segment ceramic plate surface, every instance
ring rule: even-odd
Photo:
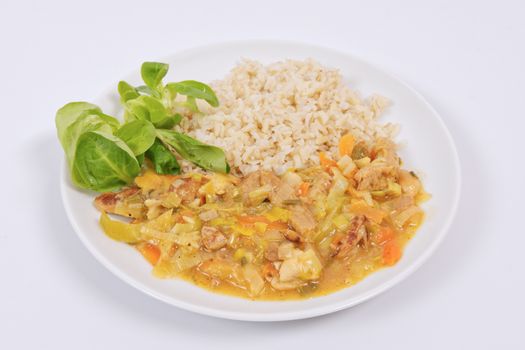
[[[420,266],[431,255],[447,232],[457,208],[460,190],[460,166],[454,143],[445,125],[434,109],[416,92],[404,83],[379,69],[350,55],[330,49],[292,42],[268,41],[249,41],[218,44],[184,51],[160,60],[169,63],[171,68],[165,81],[177,81],[191,79],[207,82],[224,77],[234,65],[244,58],[256,59],[264,63],[268,63],[289,58],[296,59],[313,58],[326,66],[338,68],[343,75],[345,83],[365,97],[375,92],[389,98],[393,103],[381,120],[400,124],[402,128],[396,140],[402,145],[399,152],[407,168],[416,170],[422,175],[425,188],[433,197],[422,206],[427,214],[425,221],[414,237],[406,247],[403,257],[395,266],[374,273],[356,285],[326,296],[298,301],[273,302],[265,301],[253,301],[213,293],[180,280],[163,280],[154,278],[151,273],[151,267],[136,250],[107,238],[98,224],[99,214],[92,204],[94,194],[78,190],[71,185],[65,163],[61,181],[64,206],[74,229],[84,244],[98,260],[118,277],[147,294],[177,307],[203,314],[230,319],[257,321],[275,321],[307,318],[325,314],[348,308],[380,294],[401,281]],[[109,115],[122,114],[117,94],[116,83],[95,102]],[[140,85],[140,73],[138,69],[132,75],[122,78],[134,85]]]

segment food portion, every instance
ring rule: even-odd
[[[135,185],[116,193],[105,193],[95,199],[95,205],[102,212],[101,225],[108,236],[133,245],[153,266],[154,275],[161,278],[182,277],[208,289],[256,299],[288,299],[325,294],[355,283],[377,269],[395,264],[401,257],[403,246],[423,220],[423,212],[418,204],[425,196],[417,175],[401,169],[394,143],[384,138],[369,144],[361,140],[356,143],[351,133],[340,138],[338,158],[332,159],[323,154],[321,165],[302,169],[291,169],[279,175],[271,171],[259,170],[241,177],[215,173],[211,174],[189,173],[179,176],[159,175],[147,168],[135,181]],[[126,223],[109,218],[108,213],[132,218],[132,222]]]
[[[362,98],[348,87],[337,70],[324,67],[312,60],[298,61],[287,60],[266,66],[254,61],[242,61],[225,79],[207,84],[191,80],[163,84],[169,66],[163,63],[145,62],[140,70],[145,85],[135,87],[122,81],[117,86],[124,112],[123,123],[88,102],[72,102],[57,111],[56,122],[59,139],[64,149],[73,183],[80,188],[103,192],[94,201],[101,213],[100,226],[110,238],[134,246],[153,267],[153,274],[160,278],[182,278],[214,291],[255,299],[290,299],[323,295],[354,284],[378,269],[396,264],[406,244],[423,220],[424,213],[419,205],[427,196],[416,173],[403,169],[394,140],[397,125],[379,123],[377,119],[389,103],[381,96]]]
[[[122,124],[114,117],[104,114],[98,106],[85,102],[71,102],[59,109],[55,119],[58,137],[64,150],[72,181],[77,187],[97,191],[115,190],[132,183],[134,178],[139,174],[145,158],[152,162],[156,172],[160,174],[180,174],[179,159],[184,159],[203,169],[226,173],[230,170],[223,150],[215,146],[205,144],[191,137],[173,129],[183,118],[180,113],[195,113],[199,111],[196,101],[204,101],[211,106],[218,106],[218,101],[212,89],[206,84],[192,80],[163,84],[162,80],[168,71],[168,64],[153,62],[146,62],[142,65],[141,74],[145,85],[134,87],[123,81],[119,82],[118,87],[121,103],[124,109],[124,123]]]
[[[378,138],[392,139],[397,130],[397,125],[379,123],[378,118],[389,103],[387,99],[378,95],[363,97],[349,87],[338,70],[326,67],[313,60],[296,61],[290,60],[264,65],[256,61],[243,60],[224,79],[209,83],[221,103],[216,107],[202,105],[202,113],[183,119],[178,127],[185,133],[206,143],[220,147],[225,150],[228,161],[234,174],[243,175],[259,170],[273,171],[279,174],[290,168],[304,168],[318,165],[320,151],[331,157],[337,157],[339,137],[350,132],[358,139],[371,143]],[[196,169],[188,166],[187,171]]]

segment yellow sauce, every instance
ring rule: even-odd
[[[104,213],[101,218],[102,228],[111,238],[134,245],[153,266],[153,274],[160,278],[180,278],[214,292],[256,300],[289,300],[321,296],[352,286],[379,269],[395,265],[402,256],[402,251],[422,223],[424,216],[419,204],[428,198],[415,174],[401,169],[399,159],[390,147],[391,143],[383,142],[369,156],[353,161],[349,156],[337,162],[327,159],[322,160],[323,166],[289,171],[279,176],[269,172],[255,172],[243,178],[218,174],[186,174],[182,176],[159,175],[148,169],[135,180],[136,186],[117,193],[102,194],[94,202],[101,211],[133,218],[133,223],[114,222]]]

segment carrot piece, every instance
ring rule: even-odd
[[[349,211],[355,214],[360,215],[364,215],[370,220],[380,224],[384,218],[387,214],[386,212],[380,209],[375,208],[368,205],[363,201],[359,201],[350,205]]]
[[[299,187],[298,191],[298,195],[301,196],[306,196],[308,192],[310,187],[310,183],[308,182],[302,182]]]
[[[256,215],[251,216],[247,215],[249,216],[238,216],[237,219],[240,224],[245,225],[250,225],[260,222],[269,224],[271,221],[267,218],[263,216],[254,216]]]
[[[326,170],[328,170],[332,167],[333,167],[337,166],[337,162],[336,162],[328,157],[324,152],[320,152],[319,155],[320,163],[322,167]]]
[[[395,238],[395,233],[393,229],[389,227],[381,227],[378,232],[374,235],[373,234],[372,240],[377,244],[383,244],[392,240]]]
[[[402,253],[401,248],[398,243],[394,240],[390,240],[392,241],[387,242],[384,247],[383,250],[383,263],[386,265],[391,266],[398,262],[401,257]]]
[[[339,142],[339,152],[341,156],[342,156],[346,155],[351,156],[355,143],[355,139],[353,135],[349,133],[343,136],[342,136]]]
[[[161,252],[159,247],[153,244],[148,242],[143,242],[145,243],[141,243],[136,246],[139,251],[146,259],[149,262],[153,265],[156,265],[160,257]]]
[[[273,222],[269,223],[267,229],[281,230],[285,230],[289,228],[287,223],[285,223],[278,221]]]

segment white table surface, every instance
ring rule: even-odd
[[[525,177],[524,164],[525,40],[524,1],[330,1],[180,1],[176,7],[175,1],[111,1],[91,0],[79,5],[69,1],[5,1],[0,2],[0,45],[1,147],[4,159],[1,172],[0,287],[0,349],[152,349],[156,348],[191,349],[218,347],[222,349],[333,348],[356,349],[374,348],[433,349],[525,349]],[[309,320],[269,324],[227,321],[188,313],[153,300],[117,279],[94,259],[77,238],[65,216],[59,193],[59,165],[63,154],[55,137],[54,112],[67,101],[91,99],[147,59],[157,58],[186,48],[219,41],[252,38],[285,38],[333,47],[356,55],[398,75],[422,93],[441,114],[456,140],[462,162],[463,190],[458,215],[446,240],[432,258],[410,278],[382,295],[353,309]]]

